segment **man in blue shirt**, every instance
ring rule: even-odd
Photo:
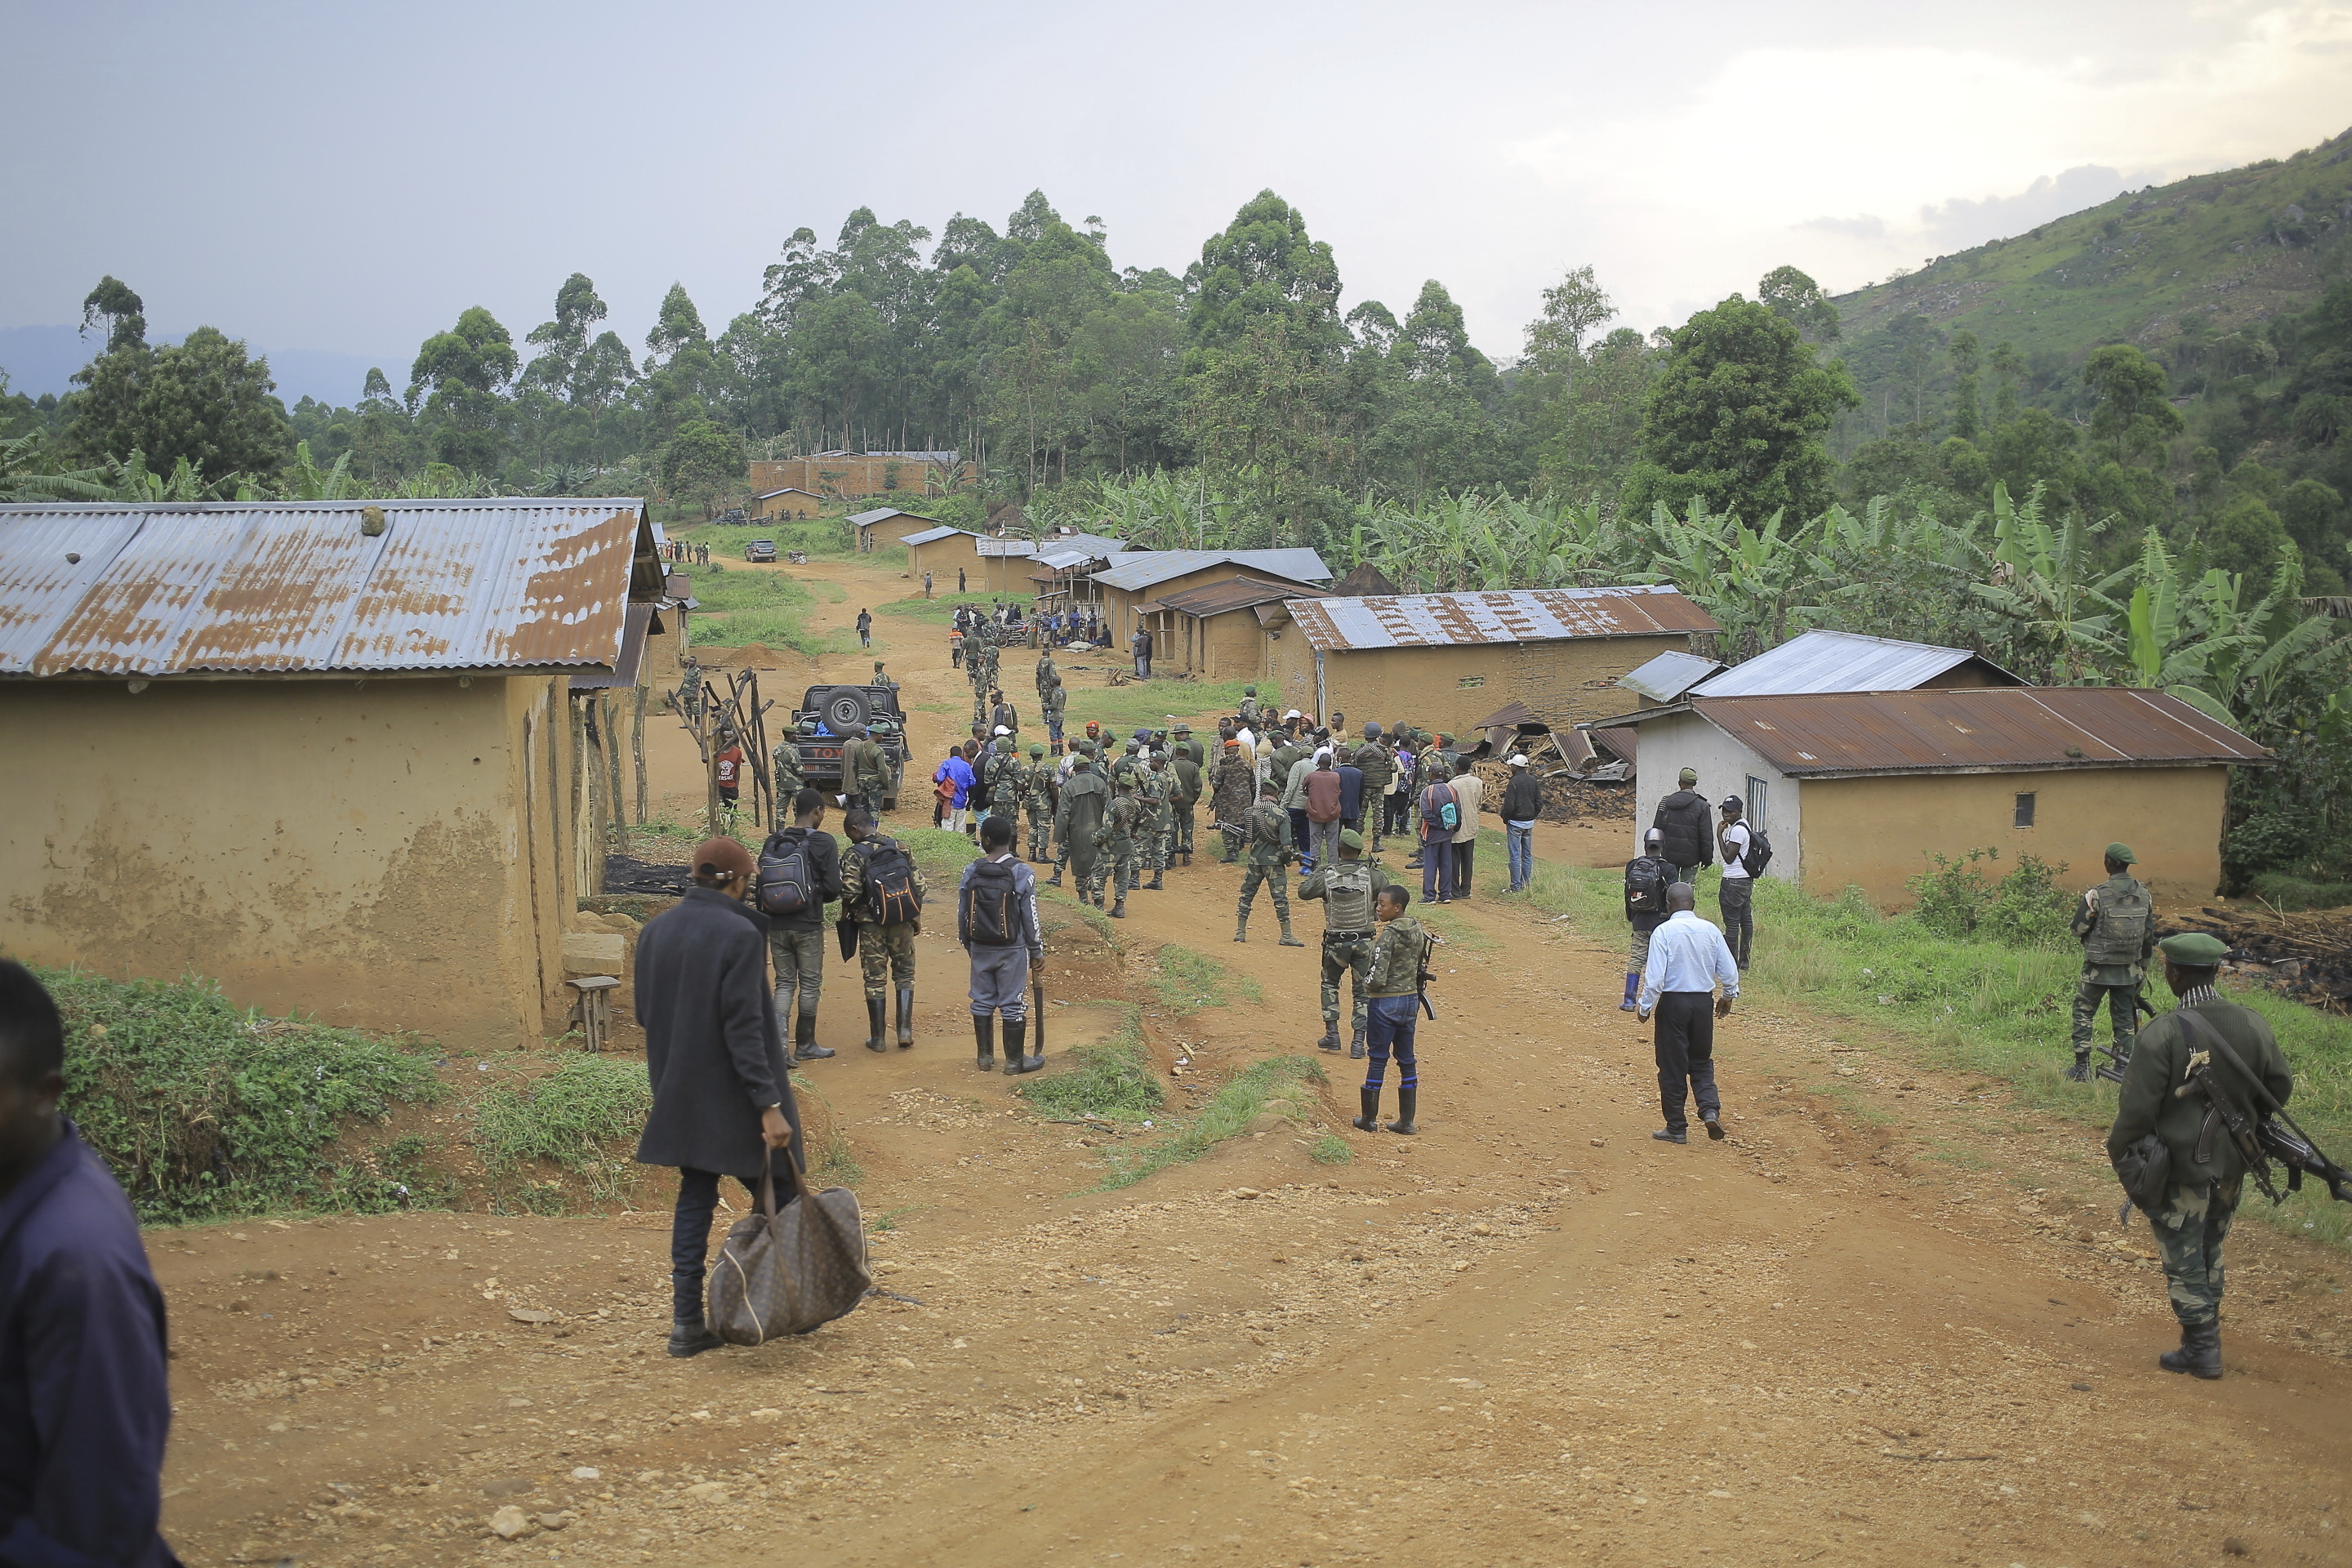
[[[1714,1019],[1728,1016],[1738,991],[1738,970],[1719,930],[1695,914],[1695,889],[1685,881],[1667,889],[1668,919],[1652,932],[1639,999],[1637,1019],[1647,1022],[1655,1014],[1654,1052],[1665,1126],[1653,1138],[1677,1144],[1687,1143],[1686,1099],[1695,1098],[1710,1140],[1724,1139],[1712,1057]]]
[[[100,1158],[61,1114],[63,1030],[59,1011],[38,980],[19,963],[0,960],[0,1563],[176,1568],[179,1561],[158,1532],[161,1469],[171,1415],[166,1376],[165,1314],[131,1205]]]

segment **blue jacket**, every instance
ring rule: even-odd
[[[950,756],[934,773],[934,783],[951,778],[956,785],[951,805],[960,808],[968,805],[971,790],[976,781],[971,765],[959,754]]]
[[[68,1121],[58,1143],[0,1204],[0,1563],[55,1568],[175,1568],[179,1561],[159,1533],[160,1479],[171,1415],[167,1384],[165,1310],[130,1204],[106,1166]]]
[[[1341,782],[1341,816],[1343,820],[1355,820],[1362,816],[1363,776],[1360,770],[1351,765],[1341,765],[1336,769]]]

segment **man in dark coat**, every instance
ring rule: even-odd
[[[1714,862],[1715,817],[1706,798],[1696,791],[1698,776],[1696,770],[1685,767],[1680,771],[1679,789],[1662,799],[1652,824],[1662,832],[1660,854],[1675,869],[1676,882],[1695,883],[1697,869]]]
[[[702,1286],[720,1175],[734,1175],[751,1191],[772,1151],[789,1150],[790,1158],[805,1165],[800,1124],[763,960],[769,921],[747,903],[758,870],[750,851],[730,837],[709,839],[695,850],[691,886],[677,905],[647,922],[637,942],[635,1015],[644,1030],[654,1104],[635,1158],[642,1163],[677,1167],[681,1176],[673,1225],[673,1324],[667,1349],[672,1356],[689,1357],[721,1343],[704,1323]]]
[[[171,1415],[166,1380],[165,1314],[130,1204],[100,1157],[61,1114],[63,1030],[58,1010],[38,980],[19,963],[0,960],[0,1563],[176,1568],[178,1560],[158,1532],[161,1469]]]

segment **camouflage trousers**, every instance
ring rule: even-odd
[[[1336,1031],[1339,1016],[1340,977],[1352,973],[1351,1038],[1362,1038],[1367,1028],[1367,993],[1376,938],[1370,932],[1335,937],[1327,932],[1321,946],[1321,990],[1322,1016],[1328,1030]]]
[[[1175,826],[1172,816],[1154,820],[1148,825],[1145,837],[1141,841],[1147,867],[1156,873],[1164,872],[1172,862],[1172,851],[1175,841]]]
[[[1144,855],[1143,840],[1129,837],[1111,838],[1102,854],[1109,872],[1108,890],[1115,899],[1121,899],[1137,884],[1139,865]]]
[[[1175,852],[1188,856],[1193,853],[1196,807],[1192,805],[1173,806],[1173,848]]]
[[[1219,831],[1223,841],[1224,850],[1220,859],[1224,863],[1233,863],[1240,857],[1245,842],[1245,835],[1242,828],[1220,825]]]
[[[2107,1004],[2117,1058],[2127,1058],[2136,1041],[2137,1019],[2135,1002],[2139,988],[2135,984],[2105,984],[2087,979],[2079,980],[2073,1005],[2072,1044],[2077,1056],[2087,1056],[2093,1047],[2095,1020],[2103,998]]]
[[[909,921],[885,925],[862,921],[858,922],[858,952],[862,967],[865,995],[871,1001],[887,996],[893,978],[899,988],[911,988],[915,981],[915,925]]]
[[[1028,859],[1041,862],[1048,854],[1051,834],[1051,813],[1043,801],[1032,802],[1027,810],[1028,839]]]
[[[2168,1283],[2168,1297],[2179,1321],[2186,1327],[2213,1322],[2218,1317],[2224,1289],[2222,1249],[2242,1191],[2242,1179],[2223,1184],[2175,1183],[2163,1209],[2148,1215]]]
[[[1260,884],[1265,884],[1269,889],[1277,917],[1286,922],[1289,920],[1290,912],[1284,868],[1280,863],[1261,864],[1253,858],[1245,869],[1241,884],[1237,912],[1238,920],[1246,921]]]

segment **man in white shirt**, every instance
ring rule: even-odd
[[[1724,1139],[1712,1055],[1714,1019],[1728,1016],[1738,991],[1738,971],[1719,931],[1695,913],[1696,892],[1688,883],[1676,883],[1667,889],[1668,919],[1652,932],[1636,1017],[1646,1022],[1656,1013],[1654,1044],[1665,1127],[1653,1138],[1677,1144],[1687,1143],[1686,1098],[1695,1098],[1710,1140]],[[1721,996],[1712,995],[1719,982]]]
[[[1719,904],[1725,939],[1741,972],[1748,966],[1753,932],[1752,913],[1753,879],[1745,862],[1752,834],[1744,818],[1744,803],[1738,795],[1729,795],[1720,804],[1717,837],[1723,869],[1719,890]]]
[[[1475,847],[1479,826],[1478,818],[1483,804],[1483,778],[1465,763],[1450,781],[1459,804],[1460,823],[1453,836],[1452,864],[1452,898],[1464,900],[1471,896],[1474,875]]]

